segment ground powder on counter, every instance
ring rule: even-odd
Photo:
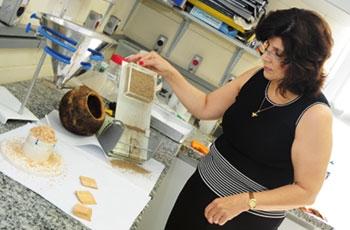
[[[138,165],[134,164],[134,163],[122,160],[112,159],[114,160],[110,160],[110,164],[111,163],[113,167],[116,166],[122,169],[125,169],[130,170],[137,173],[142,174],[148,174],[151,172],[147,170]]]
[[[48,177],[61,175],[63,173],[64,169],[63,159],[57,152],[53,151],[48,160],[44,162],[40,162],[34,161],[30,159],[22,152],[22,148],[25,138],[23,137],[13,137],[8,139],[7,139],[1,143],[1,149],[3,153],[5,159],[9,161],[13,165],[18,168],[28,173],[29,173],[41,176],[48,176]]]

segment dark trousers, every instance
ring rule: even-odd
[[[282,222],[284,218],[275,219],[259,217],[246,212],[245,211],[222,226],[215,224],[211,224],[205,219],[204,212],[205,207],[217,197],[204,183],[199,174],[198,170],[197,170],[186,183],[177,200],[168,219],[165,229],[168,230],[277,230],[279,226]]]

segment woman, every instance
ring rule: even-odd
[[[202,158],[194,175],[189,179],[178,198],[166,225],[166,229],[253,229],[278,229],[286,214],[286,210],[312,204],[320,190],[324,180],[332,149],[332,114],[327,101],[321,91],[326,76],[323,69],[325,61],[329,58],[333,42],[328,24],[314,12],[306,10],[293,8],[271,12],[261,19],[256,27],[256,38],[264,42],[262,46],[263,68],[252,69],[207,95],[197,89],[187,82],[175,68],[154,52],[134,55],[130,60],[155,71],[166,79],[181,102],[196,118],[205,120],[222,118],[223,133],[212,145],[209,154]]]

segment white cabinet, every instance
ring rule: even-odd
[[[187,159],[190,160],[186,162],[180,158],[176,158],[174,162],[169,169],[167,175],[166,175],[152,200],[150,202],[150,206],[146,208],[139,225],[138,230],[163,230],[169,215],[178,195],[189,177],[192,175],[195,170],[195,164],[193,160]]]
[[[314,230],[319,229],[302,219],[291,213],[288,213],[286,217],[282,223],[278,230]]]

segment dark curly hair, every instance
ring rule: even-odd
[[[278,87],[283,96],[288,90],[299,95],[313,96],[319,94],[327,76],[324,70],[325,61],[331,56],[331,50],[333,46],[333,40],[331,31],[327,22],[317,13],[309,10],[294,8],[291,9],[272,11],[265,15],[258,23],[255,29],[256,38],[260,41],[264,41],[274,37],[280,37],[283,43],[284,49],[283,55],[284,59],[281,63],[281,66],[288,65],[284,79],[280,83]]]

